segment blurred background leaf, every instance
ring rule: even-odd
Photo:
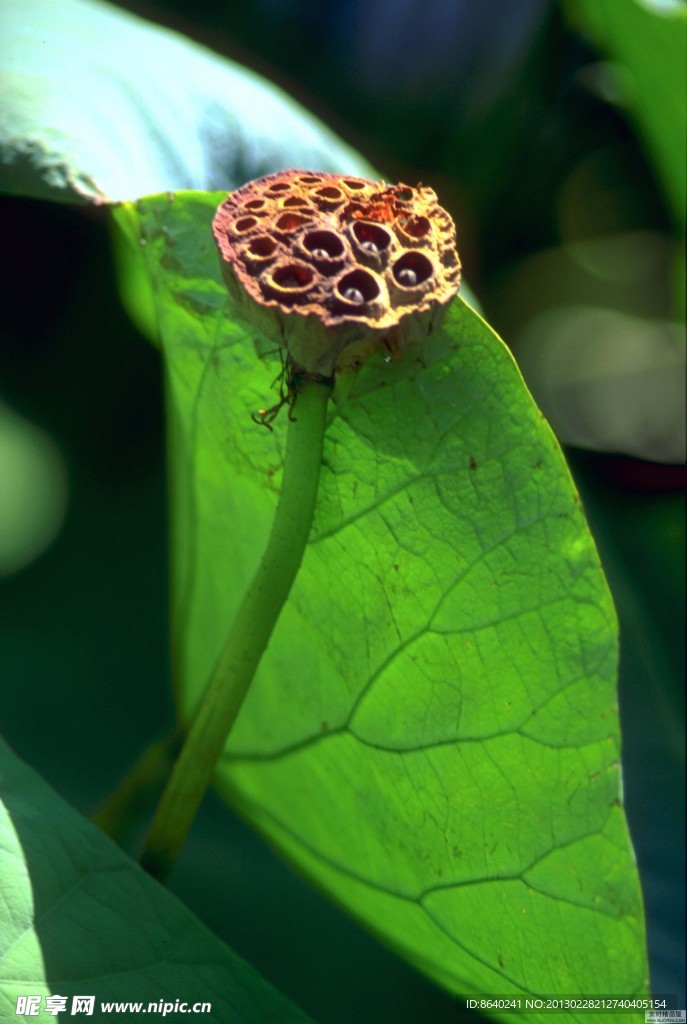
[[[63,522],[67,500],[67,478],[61,454],[51,437],[0,402],[0,480],[12,483],[0,490],[0,578],[18,571],[38,557],[54,540]],[[31,516],[26,515],[27,508],[32,510]]]
[[[684,231],[687,214],[687,167],[684,144],[685,108],[687,101],[687,6],[680,0],[626,0],[622,3],[600,3],[595,0],[565,0],[565,7],[572,23],[588,35],[601,52],[610,56],[610,66],[602,64],[589,69],[589,80],[603,96],[625,108],[638,129],[653,162],[668,199],[677,225]]]
[[[116,202],[163,190],[233,188],[247,180],[281,167],[297,165],[368,175],[371,167],[324,126],[268,81],[202,47],[104,3],[81,0],[7,0],[3,6],[3,31],[0,49],[2,88],[0,95],[0,191],[51,199]]]

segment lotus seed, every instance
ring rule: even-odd
[[[349,301],[358,304],[364,303],[364,297],[361,291],[353,287],[347,287],[343,293],[343,297]]]
[[[361,248],[368,253],[375,254],[379,252],[379,248],[374,241],[370,240],[366,240],[361,243]]]
[[[417,275],[415,271],[410,268],[403,268],[398,271],[397,278],[400,284],[410,287],[417,284]]]
[[[316,248],[312,250],[312,254],[313,258],[318,259],[325,259],[329,258],[329,253],[325,249],[321,248]]]

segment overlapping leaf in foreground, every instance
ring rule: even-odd
[[[615,617],[600,565],[561,453],[500,340],[460,299],[426,347],[397,364],[374,359],[340,395],[328,429],[316,519],[304,562],[217,773],[218,786],[288,858],[386,941],[448,988],[464,992],[638,992],[646,985],[641,899],[619,793]],[[286,421],[283,413],[271,434],[252,423],[250,413],[274,401],[269,388],[279,363],[258,361],[250,332],[232,321],[208,227],[220,195],[183,194],[145,199],[117,215],[145,256],[155,293],[167,368],[173,487],[174,628],[179,704],[187,715],[200,692],[266,539],[277,497]]]
[[[226,1024],[264,1024],[268,1021],[308,1024],[309,1019],[284,999],[200,923],[174,896],[153,881],[101,832],[68,806],[0,740],[0,911],[0,1021],[15,1020],[18,996],[41,995],[41,1012],[28,1018],[41,1024],[57,1019],[45,1011],[44,997],[55,994],[70,997],[62,1020],[70,1013],[73,995],[92,995],[97,998],[92,1020],[139,1020],[139,1012],[101,1011],[101,1001],[142,1002],[147,1009],[149,1002],[211,1003],[213,1010],[201,1019]]]

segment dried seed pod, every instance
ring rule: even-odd
[[[460,264],[455,243],[455,226],[430,188],[370,182],[364,179],[309,171],[287,170],[258,179],[233,192],[219,207],[212,224],[225,280],[240,313],[267,336],[286,348],[297,371],[326,377],[357,363],[382,343],[393,354],[402,353],[409,344],[422,341],[440,322],[447,307],[460,287]]]

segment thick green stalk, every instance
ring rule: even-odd
[[[142,853],[141,864],[156,877],[165,879],[179,854],[203,796],[211,781],[215,767],[300,566],[311,526],[318,486],[330,385],[318,381],[306,380],[298,396],[294,419],[289,421],[281,491],[267,547],[222,649],[159,804]]]

